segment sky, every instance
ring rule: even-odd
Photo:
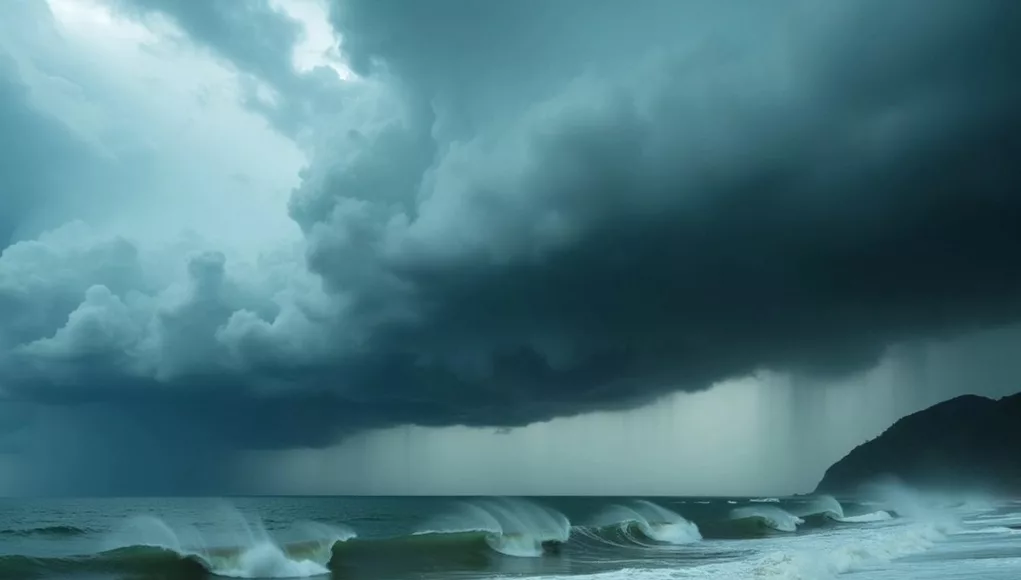
[[[854,3],[645,0],[640,6],[615,0],[480,2],[473,0],[9,0],[0,32],[0,494],[416,493],[761,495],[810,491],[830,463],[906,414],[965,392],[997,397],[1021,390],[1021,195],[1021,5],[1013,0],[864,0]]]

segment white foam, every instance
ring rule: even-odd
[[[875,512],[853,516],[846,516],[839,519],[840,522],[849,523],[874,523],[892,520],[893,516],[884,510]]]
[[[748,519],[754,519],[759,520],[769,527],[777,531],[786,532],[796,532],[797,526],[804,523],[803,519],[774,506],[748,506],[733,509],[731,513],[731,518],[735,520]]]
[[[466,501],[458,503],[452,513],[436,518],[415,534],[446,534],[470,532],[486,532],[488,545],[494,550],[508,556],[519,557],[538,557],[544,554],[543,542],[567,542],[571,532],[571,525],[567,517],[556,511],[531,502],[515,499],[494,499]]]
[[[413,536],[448,535],[462,533],[499,533],[499,530],[490,529],[479,527],[467,526],[463,528],[448,529],[450,528],[437,529],[425,528],[410,533]]]
[[[920,524],[875,531],[866,536],[859,534],[842,534],[819,538],[798,537],[815,545],[794,550],[797,540],[784,542],[786,548],[745,560],[708,564],[699,566],[668,569],[629,569],[585,575],[542,576],[542,580],[640,580],[741,579],[756,578],[767,580],[829,580],[843,574],[887,563],[894,559],[927,551],[943,536],[932,526]]]
[[[657,504],[643,500],[634,500],[629,506],[619,505],[610,506],[595,518],[596,526],[619,525],[630,540],[640,544],[640,540],[629,535],[626,527],[630,524],[635,524],[645,536],[657,542],[678,545],[698,542],[702,537],[697,525],[687,520],[680,515]]]
[[[330,571],[327,567],[332,556],[333,544],[356,537],[351,530],[310,523],[303,526],[314,540],[306,547],[307,557],[294,557],[269,535],[259,521],[245,516],[236,510],[228,509],[223,512],[225,528],[221,530],[219,541],[212,542],[194,526],[180,524],[172,526],[156,517],[144,516],[131,518],[123,524],[120,531],[107,539],[108,549],[136,546],[157,547],[173,551],[184,557],[192,557],[203,563],[214,576],[237,578],[302,578],[328,575]]]
[[[914,524],[906,526],[875,529],[867,535],[857,534],[837,534],[823,538],[812,538],[812,548],[786,550],[770,554],[762,558],[753,568],[755,577],[778,578],[793,580],[819,580],[886,564],[895,559],[924,552],[932,548],[936,542],[944,538],[936,526],[928,524]]]
[[[538,577],[544,580],[693,580],[701,579],[830,580],[847,573],[884,568],[897,559],[925,552],[945,538],[938,525],[925,523],[899,524],[871,528],[848,528],[836,533],[785,537],[781,540],[773,539],[757,542],[755,546],[766,551],[745,559],[694,566],[665,569],[640,569],[632,568],[586,575],[559,575]]]
[[[329,569],[322,563],[308,559],[292,559],[278,546],[270,542],[266,542],[248,548],[236,556],[229,558],[204,558],[209,562],[211,571],[216,575],[237,578],[253,579],[260,578],[304,578],[331,574]]]
[[[950,535],[1021,535],[1021,530],[1000,526],[999,526],[976,529],[960,530],[955,531]]]
[[[967,523],[972,523],[984,525],[999,525],[1004,526],[1021,525],[1021,514],[1009,514],[1007,515],[998,515],[980,516],[964,521]]]

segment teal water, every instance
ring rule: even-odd
[[[434,578],[646,578],[650,580],[690,578],[751,578],[826,579],[852,573],[857,578],[1021,578],[1021,503],[1001,502],[893,505],[824,497],[808,498],[459,498],[262,497],[221,499],[177,498],[117,499],[0,499],[0,579],[65,578],[69,580],[259,578],[429,579]]]

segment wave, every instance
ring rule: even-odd
[[[56,558],[42,558],[16,555],[0,556],[0,577],[9,578],[28,578],[45,577],[49,575],[85,573],[128,574],[135,576],[162,575],[169,580],[195,580],[207,578],[212,571],[207,563],[196,557],[179,553],[171,549],[147,546],[132,546],[91,555]]]
[[[276,528],[272,538],[259,522],[234,511],[229,518],[217,517],[215,530],[172,524],[153,517],[132,518],[99,545],[103,550],[75,557],[35,558],[14,555],[0,557],[0,577],[105,576],[190,580],[215,576],[237,578],[304,578],[330,575],[357,576],[369,569],[400,575],[420,570],[475,571],[498,569],[509,572],[558,570],[560,552],[589,557],[618,548],[663,549],[699,542],[702,538],[739,539],[788,534],[814,525],[803,518],[821,518],[822,525],[834,527],[841,523],[861,525],[865,533],[882,532],[889,526],[862,526],[894,517],[886,510],[848,517],[838,501],[822,495],[794,515],[767,501],[740,506],[696,523],[665,507],[642,499],[605,507],[588,525],[574,527],[564,514],[530,501],[513,499],[482,499],[454,502],[452,509],[407,535],[384,538],[359,538],[352,530],[313,523],[293,524],[288,528]],[[67,526],[41,526],[35,528],[0,530],[0,534],[62,537],[96,533],[89,530]],[[1004,526],[999,521],[983,519],[981,527]]]
[[[816,497],[805,507],[798,511],[800,517],[804,519],[815,518],[823,518],[836,521],[844,520],[845,514],[842,506],[833,496],[824,495]]]
[[[963,530],[955,531],[950,535],[1017,535],[1021,534],[1021,529],[1014,528],[1003,526],[994,526],[980,529]]]
[[[237,525],[218,537],[184,525],[172,526],[156,517],[136,517],[129,520],[106,542],[111,548],[97,554],[47,563],[62,566],[73,564],[86,569],[110,569],[143,572],[148,570],[147,565],[155,561],[162,565],[174,564],[173,569],[182,573],[182,578],[189,578],[200,571],[217,576],[233,578],[303,578],[329,574],[329,564],[336,544],[346,542],[356,536],[352,530],[310,522],[299,524],[295,531],[300,539],[283,545],[270,536],[259,521],[252,520],[233,510],[228,514]]]
[[[755,564],[753,576],[814,580],[830,578],[888,563],[892,560],[925,552],[945,537],[936,524],[916,524],[900,528],[878,528],[869,535],[862,537],[834,537],[831,542],[818,545],[811,550],[777,552],[766,556]]]
[[[700,541],[702,536],[697,525],[687,520],[678,514],[659,505],[645,500],[635,500],[629,505],[614,505],[607,508],[595,518],[595,535],[600,539],[623,540],[633,544],[646,545],[650,542],[661,544],[682,545]],[[620,538],[606,537],[605,532],[615,532],[619,534]]]
[[[879,510],[881,511],[872,512],[855,516],[846,516],[838,521],[844,523],[874,523],[888,521],[895,518],[890,512]]]
[[[797,526],[806,523],[803,519],[775,506],[769,505],[753,505],[755,506],[739,507],[731,511],[730,518],[733,523],[745,524],[749,527],[759,527],[770,531],[792,533],[797,531]]]
[[[88,555],[53,558],[45,558],[22,556],[0,556],[0,577],[16,577],[29,578],[54,574],[92,573],[127,574],[141,578],[150,576],[175,580],[192,580],[207,579],[210,575],[228,578],[306,578],[330,574],[328,565],[333,547],[330,543],[310,545],[299,544],[284,546],[266,543],[252,546],[221,548],[197,552],[181,551],[166,547],[142,545],[133,545]]]
[[[537,546],[532,538],[511,534],[497,535],[484,531],[467,531],[463,532],[427,532],[397,537],[354,539],[334,546],[329,568],[334,571],[350,571],[352,576],[366,569],[390,568],[399,573],[419,572],[423,570],[466,571],[477,571],[515,565],[512,561],[523,562],[531,561],[539,555],[555,557],[564,544],[557,540],[540,540]]]
[[[474,533],[483,538],[489,548],[503,555],[515,557],[538,557],[557,549],[569,540],[572,527],[566,516],[554,510],[525,500],[505,499],[487,499],[459,502],[451,512],[435,518],[423,529],[416,532],[413,536],[430,536],[441,537]]]
[[[131,545],[87,555],[58,558],[40,558],[24,556],[0,556],[0,578],[27,578],[82,574],[121,574],[135,578],[159,578],[163,580],[205,580],[211,577],[248,579],[261,578],[289,579],[329,576],[331,572],[394,565],[403,570],[480,570],[488,568],[495,558],[533,553],[531,539],[509,534],[496,541],[490,532],[428,532],[390,538],[338,538],[285,543],[261,542],[244,546],[225,546],[209,548],[176,548],[167,546]],[[554,540],[541,541],[538,549],[547,554],[556,552],[560,543]]]
[[[617,580],[625,577],[631,580],[669,580],[719,578],[783,578],[789,580],[834,580],[845,574],[868,569],[895,559],[925,552],[944,537],[938,526],[931,524],[916,524],[904,527],[876,528],[865,536],[850,536],[844,535],[824,536],[828,541],[820,541],[799,549],[787,549],[751,558],[704,564],[681,568],[627,568],[620,570],[581,575],[566,575],[550,577],[559,580]]]
[[[0,529],[0,536],[13,536],[17,537],[40,536],[65,537],[89,535],[94,531],[88,529],[64,525],[53,525],[28,528]]]
[[[1021,527],[1021,513],[1015,513],[1013,514],[1000,515],[980,516],[967,520],[965,522],[986,525],[991,525],[1015,528]]]
[[[894,517],[891,513],[883,510],[851,516],[846,515],[842,505],[832,496],[822,495],[815,498],[805,507],[798,511],[798,516],[811,526],[822,526],[833,523],[844,524],[854,524],[875,523],[890,520]]]

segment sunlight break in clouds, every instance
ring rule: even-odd
[[[271,4],[276,9],[299,21],[304,29],[304,34],[293,50],[293,65],[299,73],[309,72],[319,66],[325,66],[334,70],[340,78],[348,79],[353,75],[345,64],[340,51],[340,40],[327,19],[329,8],[324,0],[273,0]]]
[[[90,216],[89,223],[152,244],[166,242],[190,230],[221,250],[240,251],[247,259],[297,240],[298,230],[287,215],[287,202],[304,159],[294,144],[270,131],[264,119],[242,107],[237,74],[187,43],[187,37],[169,21],[158,18],[139,23],[117,15],[101,3],[84,0],[51,0],[51,7],[67,42],[75,46],[76,59],[84,68],[86,88],[94,90],[96,107],[101,107],[102,118],[92,138],[125,161],[141,153],[150,156],[151,170],[115,196],[123,210],[111,216]]]

